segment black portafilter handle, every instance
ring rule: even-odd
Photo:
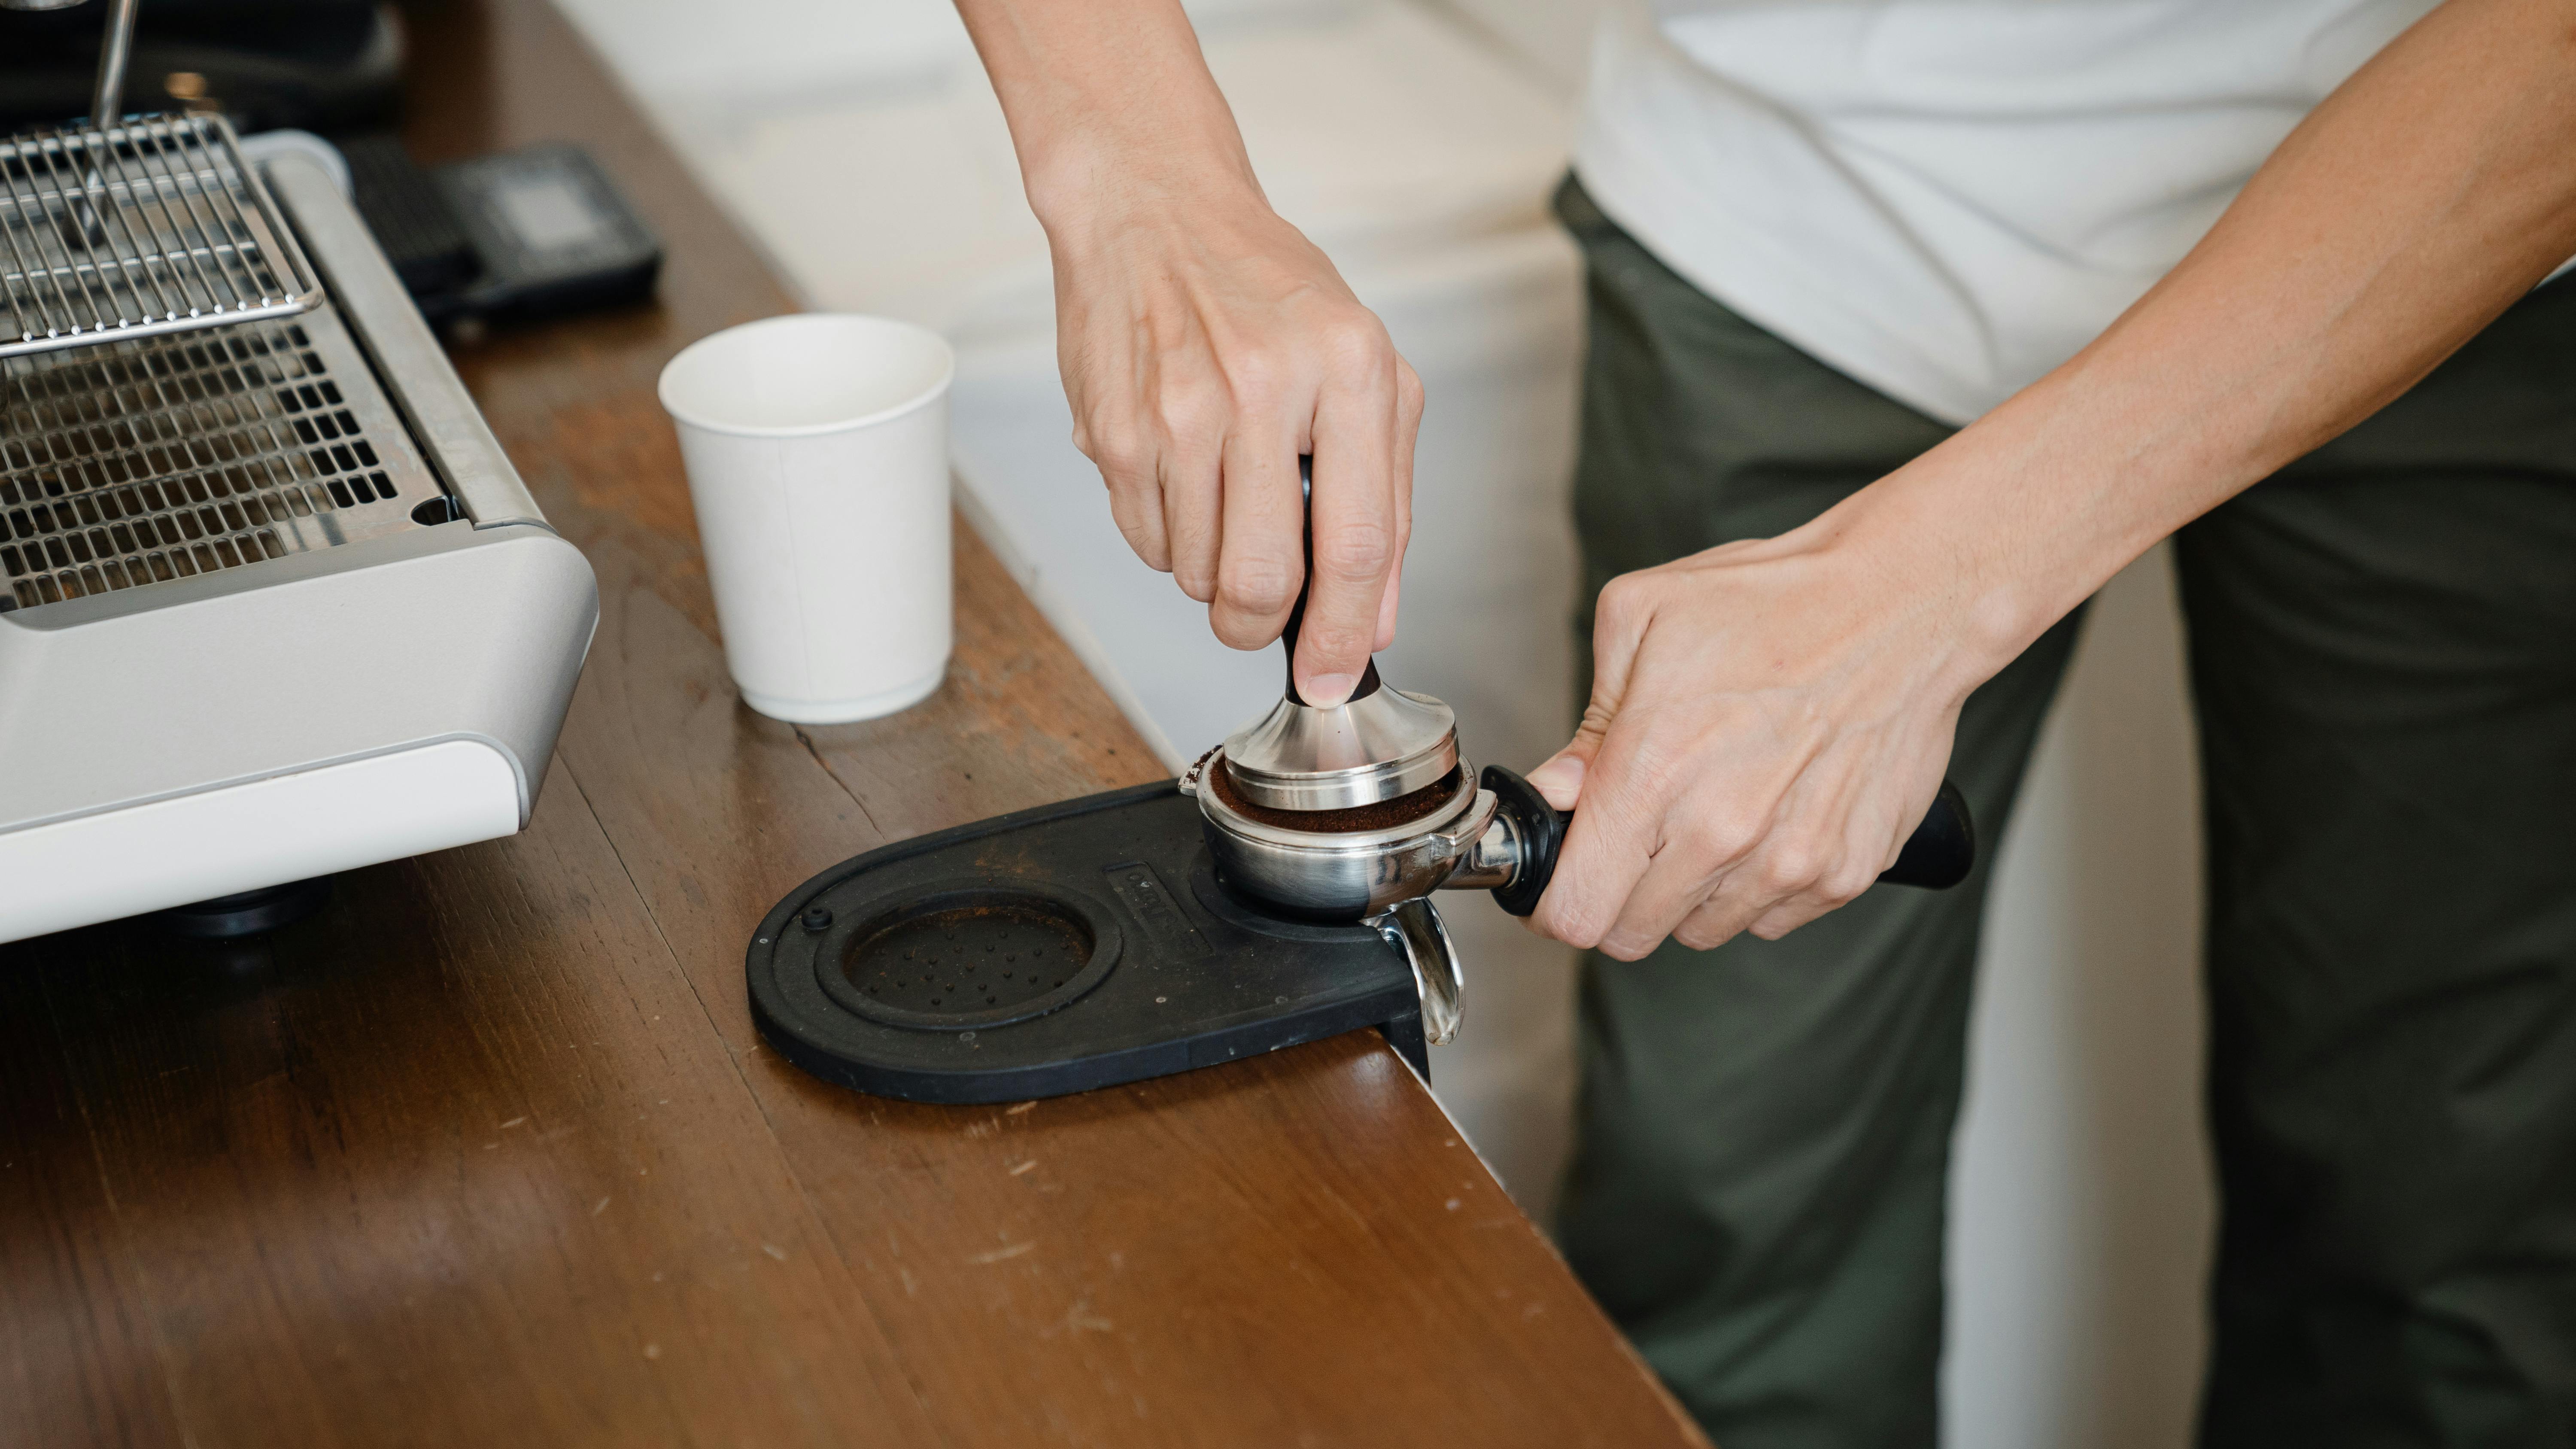
[[[1526,779],[1505,767],[1489,765],[1482,769],[1478,783],[1495,794],[1499,810],[1511,821],[1520,845],[1520,865],[1511,882],[1490,892],[1504,910],[1519,917],[1531,915],[1550,881],[1573,813],[1555,811]],[[1944,890],[1963,882],[1975,863],[1975,837],[1968,804],[1956,786],[1945,778],[1925,817],[1903,846],[1896,862],[1876,878],[1882,883]]]

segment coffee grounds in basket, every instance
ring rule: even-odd
[[[1274,827],[1316,833],[1359,833],[1388,829],[1425,818],[1450,801],[1460,782],[1460,771],[1455,767],[1430,785],[1401,796],[1363,806],[1311,811],[1288,810],[1253,803],[1242,795],[1220,757],[1202,772],[1202,788],[1213,787],[1219,799],[1243,818]]]

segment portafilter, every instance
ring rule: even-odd
[[[1430,896],[1436,890],[1485,889],[1512,915],[1530,915],[1548,885],[1572,814],[1554,810],[1521,775],[1495,764],[1477,771],[1459,749],[1453,710],[1436,698],[1386,686],[1373,659],[1349,699],[1330,708],[1311,705],[1298,694],[1293,672],[1302,596],[1284,634],[1290,677],[1282,699],[1195,762],[1180,780],[1201,811],[1203,833],[1223,887],[1256,908],[1294,918],[1332,922],[1367,921],[1405,953],[1421,994],[1424,1030],[1433,1044],[1453,1038],[1461,1011],[1457,953]],[[1964,797],[1945,779],[1929,811],[1880,882],[1944,890],[1964,879],[1976,858],[1972,822]]]

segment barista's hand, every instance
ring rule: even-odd
[[[1260,648],[1278,637],[1307,573],[1298,456],[1312,454],[1312,585],[1294,666],[1301,695],[1318,705],[1346,699],[1374,649],[1392,642],[1422,389],[1377,318],[1359,303],[1322,253],[1274,212],[1259,187],[1233,118],[1205,63],[1179,0],[957,0],[1004,107],[1033,208],[1048,234],[1054,264],[1060,363],[1075,421],[1074,443],[1102,469],[1117,522],[1138,554],[1207,606],[1215,633],[1234,648]]]
[[[1376,316],[1358,302],[1323,253],[1273,211],[1254,188],[1221,180],[1185,190],[1120,178],[1051,217],[1061,369],[1075,420],[1074,443],[1101,468],[1117,523],[1139,556],[1205,605],[1218,638],[1241,650],[1276,640],[1306,575],[1306,515],[1297,458],[1312,454],[1312,589],[1300,632],[1296,669],[1301,694],[1313,704],[1339,703],[1355,684],[1371,652],[1392,642],[1410,514],[1411,469],[1423,389]]]
[[[1856,543],[1831,515],[1787,536],[1728,545],[1611,581],[1598,601],[1594,690],[1575,740],[1528,777],[1558,809],[1579,808],[1533,925],[1548,936],[1633,961],[1671,936],[1691,948],[1708,949],[1744,930],[1774,939],[1856,897],[1893,861],[1940,786],[1961,702],[1990,669],[1971,656],[1963,618],[1914,560]]]

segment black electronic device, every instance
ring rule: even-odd
[[[884,847],[825,871],[787,895],[760,924],[746,959],[751,1012],[766,1042],[790,1062],[823,1079],[869,1093],[939,1103],[1001,1102],[1060,1095],[1213,1065],[1368,1026],[1380,1029],[1415,1069],[1428,1075],[1417,983],[1404,949],[1372,925],[1300,923],[1247,907],[1217,880],[1196,804],[1171,780],[1008,815]]]
[[[417,166],[395,137],[383,134],[344,142],[357,204],[425,316],[435,323],[527,321],[640,300],[650,295],[662,260],[659,243],[596,162],[577,145],[550,143],[427,169]]]

